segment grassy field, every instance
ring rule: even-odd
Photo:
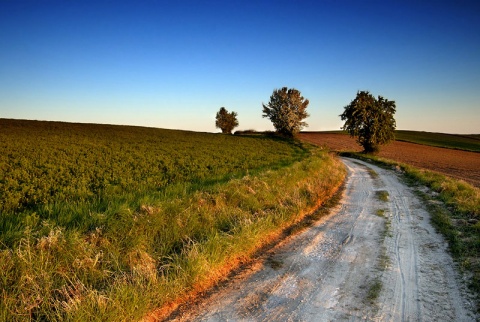
[[[324,152],[297,142],[262,136],[233,136],[135,127],[8,120],[0,119],[0,288],[2,295],[0,306],[0,321],[44,320],[49,321],[125,321],[138,320],[156,308],[193,291],[207,287],[303,216],[329,198],[341,184],[346,174],[342,164]]]

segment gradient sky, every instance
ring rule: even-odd
[[[342,124],[339,115],[361,89],[397,102],[397,129],[458,133],[480,133],[480,1],[359,1],[216,1],[42,1],[0,0],[0,118],[8,118],[136,125],[198,131],[215,132],[215,113],[223,106],[238,113],[239,129],[273,130],[270,120],[262,118],[262,103],[267,103],[273,90],[284,86],[297,88],[310,102],[307,130],[337,130]]]

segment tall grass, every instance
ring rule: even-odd
[[[49,212],[49,219],[32,211],[22,223],[27,223],[11,247],[4,247],[0,252],[0,287],[2,294],[0,305],[0,321],[27,321],[34,320],[57,321],[126,321],[139,320],[153,310],[191,292],[210,286],[228,271],[250,256],[260,247],[280,234],[282,229],[296,222],[306,213],[331,196],[344,179],[345,171],[341,163],[327,154],[312,148],[303,159],[290,165],[201,186],[201,181],[193,184],[179,182],[157,192],[124,192],[113,200],[101,200],[93,207],[90,203],[48,204],[38,208],[37,212]],[[70,217],[68,228],[55,219],[55,213]],[[86,231],[83,223],[71,224],[83,216],[89,216],[89,226]]]

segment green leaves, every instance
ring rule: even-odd
[[[224,107],[221,107],[219,111],[216,115],[216,127],[221,129],[223,133],[228,134],[232,134],[233,129],[239,125],[239,123],[237,119],[237,114],[238,113],[234,112],[229,113]]]
[[[270,101],[267,105],[263,104],[263,117],[268,117],[272,122],[277,132],[289,136],[295,136],[300,130],[308,125],[308,123],[301,121],[309,116],[306,110],[310,101],[304,98],[298,90],[294,89],[288,89],[286,86],[281,89],[276,89],[270,97]]]
[[[360,91],[352,102],[348,105],[344,107],[344,112],[340,115],[341,119],[345,122],[342,129],[348,132],[352,137],[357,136],[357,142],[364,147],[364,152],[369,153],[374,152],[378,152],[379,146],[395,139],[394,134],[396,122],[393,116],[396,111],[395,101],[390,101],[379,95],[377,99],[367,91]]]

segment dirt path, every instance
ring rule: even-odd
[[[446,243],[434,230],[429,223],[429,215],[412,191],[400,182],[394,173],[359,161],[343,159],[350,173],[342,202],[324,219],[302,233],[285,241],[266,255],[263,261],[248,271],[242,273],[209,298],[172,319],[180,321],[347,321],[361,320],[382,321],[473,321],[477,319],[455,272],[451,257],[446,252]],[[388,201],[383,201],[378,197],[381,191],[388,191]]]

